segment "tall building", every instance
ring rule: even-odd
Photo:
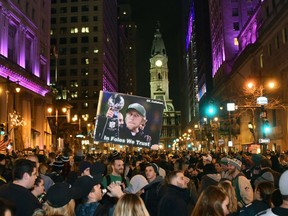
[[[48,124],[45,111],[47,104],[51,103],[50,86],[50,73],[49,75],[50,68],[49,64],[50,60],[50,10],[51,2],[48,0],[31,1],[27,0],[5,0],[0,2],[0,98],[0,122],[5,124],[6,135],[8,133],[15,150],[21,150],[38,146],[42,149],[45,144],[48,149],[51,143],[51,131]],[[20,93],[15,92],[15,87],[20,87]]]
[[[227,102],[233,102],[238,106],[238,110],[233,111],[229,120],[230,128],[233,128],[232,119],[237,119],[239,129],[236,133],[232,133],[233,149],[238,150],[251,151],[256,152],[260,149],[264,150],[268,148],[274,150],[280,151],[288,149],[287,142],[288,135],[287,130],[287,69],[288,71],[287,51],[288,1],[265,0],[249,1],[244,0],[232,1],[213,1],[209,1],[211,30],[213,69],[213,80],[214,86],[213,93],[213,97],[225,106]],[[270,89],[266,84],[273,79],[276,88]],[[268,122],[271,128],[271,133],[265,131],[264,128]],[[263,102],[259,100],[260,96],[268,99]],[[250,82],[250,88],[247,88],[247,82]],[[229,116],[227,112],[221,116]]]
[[[253,13],[260,0],[219,0],[214,1],[210,0],[209,3],[211,37],[212,51],[212,61],[213,65],[212,70],[212,76],[217,79],[217,73],[221,77],[223,77],[222,74],[229,74],[232,68],[233,63],[238,54],[239,48],[238,36],[241,30],[245,25],[247,21]]]
[[[87,122],[94,123],[94,119],[96,113],[99,91],[104,90],[114,92],[118,92],[118,37],[117,33],[118,29],[117,20],[117,1],[113,0],[101,0],[97,1],[81,0],[52,0],[51,11],[51,48],[53,52],[51,59],[51,81],[61,93],[58,99],[66,99],[73,106],[71,112],[71,117],[79,122],[80,128],[85,129]]]
[[[131,5],[124,3],[119,3],[119,18],[118,16],[119,24],[119,92],[123,93],[128,94],[136,95],[136,52],[137,52],[136,47],[136,40],[137,26],[132,19],[131,14]]]
[[[168,62],[168,58],[165,47],[160,30],[160,25],[158,22],[152,44],[150,63],[150,96],[152,99],[156,99],[164,101],[165,105],[163,116],[162,131],[161,130],[160,144],[163,144],[165,148],[169,147],[173,142],[177,138],[178,138],[181,133],[181,111],[175,111],[172,99],[169,96],[169,86],[168,71],[169,73],[167,62]]]

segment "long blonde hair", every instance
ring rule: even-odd
[[[46,203],[45,202],[44,209],[46,213],[46,216],[51,216],[55,215],[60,216],[74,216],[75,202],[72,198],[67,204],[61,207],[57,208],[55,208]]]
[[[124,194],[118,201],[115,208],[113,216],[149,216],[149,214],[146,208],[144,203],[141,198],[134,194]]]
[[[231,182],[228,180],[223,181],[219,182],[218,186],[224,189],[226,192],[228,196],[229,200],[228,209],[230,213],[232,213],[237,212],[238,208],[237,210],[238,207],[236,193],[234,187],[233,187]]]

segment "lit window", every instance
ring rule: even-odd
[[[76,27],[72,27],[70,30],[70,32],[71,34],[78,33],[78,28]]]
[[[94,53],[98,53],[100,51],[98,49],[94,49],[93,51]]]
[[[259,57],[260,64],[260,68],[263,68],[263,54],[261,53]]]
[[[87,64],[89,64],[89,59],[87,57],[85,60],[86,65]]]
[[[126,15],[126,11],[125,12],[124,10],[123,15]]]
[[[82,27],[81,30],[82,33],[89,33],[89,27]]]
[[[234,45],[237,46],[239,45],[238,39],[236,38],[234,38]]]
[[[283,30],[282,28],[282,37],[283,43],[284,45],[287,41],[287,32],[285,27]]]
[[[51,29],[50,31],[50,35],[53,35],[53,30]]]
[[[132,48],[130,45],[129,49],[131,50]]]

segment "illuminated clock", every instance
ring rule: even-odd
[[[168,104],[167,107],[168,112],[169,111],[173,111],[173,107],[172,106]]]
[[[157,67],[161,67],[163,63],[162,62],[161,60],[157,60],[155,63],[155,64]]]

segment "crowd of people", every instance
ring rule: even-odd
[[[148,150],[143,150],[139,152],[118,152],[91,154],[84,155],[81,150],[73,154],[69,148],[65,148],[58,154],[52,152],[48,154],[16,154],[10,155],[0,154],[0,215],[11,216],[38,216],[42,215],[49,216],[55,215],[72,216],[150,216],[223,216],[288,215],[288,153],[280,154],[268,151],[264,154],[256,154],[240,152],[236,153],[203,153],[188,151],[163,152]]]

